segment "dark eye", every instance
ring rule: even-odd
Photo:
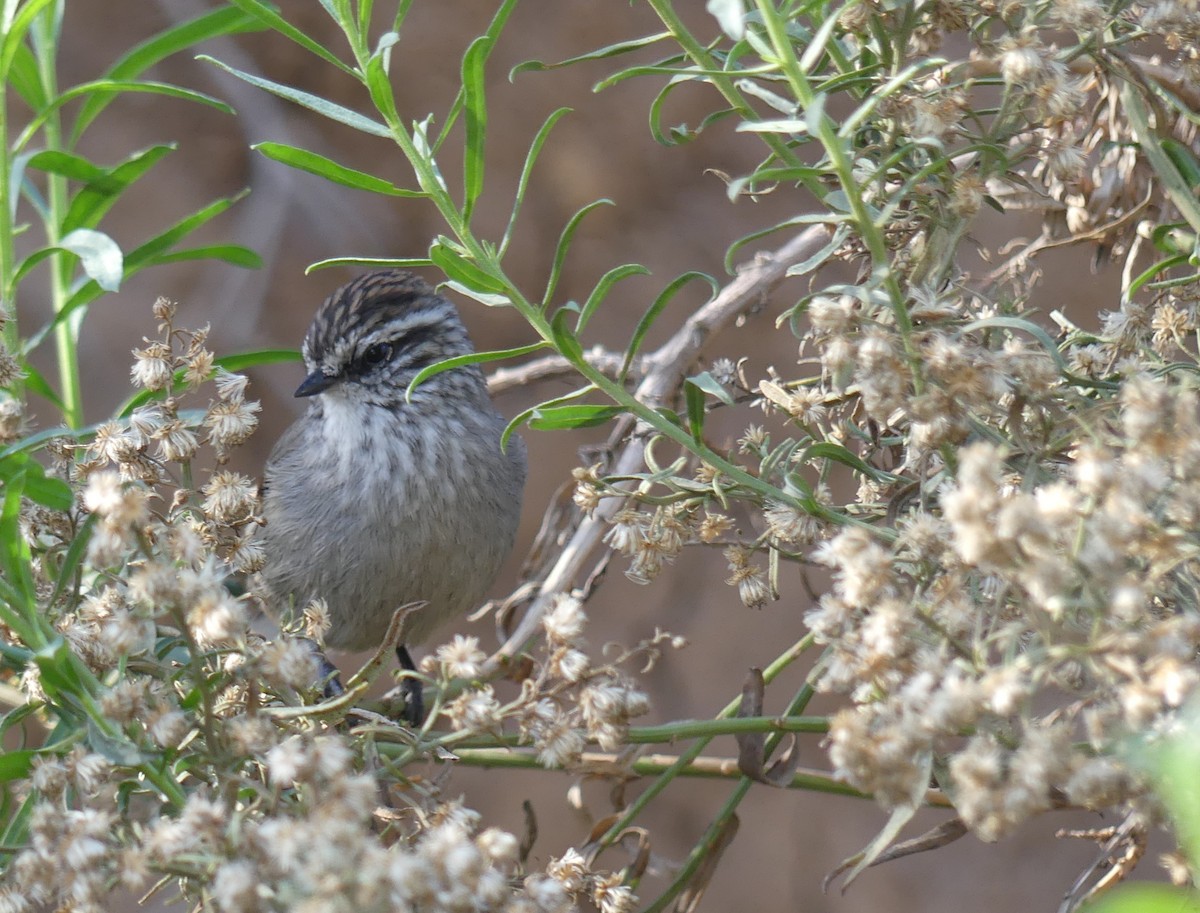
[[[376,343],[367,348],[363,353],[361,360],[364,365],[370,367],[374,367],[382,364],[390,360],[393,351],[390,343]]]

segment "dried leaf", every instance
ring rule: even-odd
[[[739,829],[740,823],[737,814],[731,814],[705,849],[703,861],[696,870],[679,896],[674,907],[675,913],[694,913],[715,872],[717,866],[726,850],[731,844]]]
[[[524,815],[524,830],[519,847],[519,860],[522,865],[527,861],[538,836],[538,827],[535,813],[531,802],[527,799],[522,802],[522,807]]]
[[[763,762],[764,758],[765,738],[764,733],[742,733],[735,736],[738,747],[738,769],[744,775],[761,782],[764,778]],[[757,668],[751,668],[743,684],[741,702],[737,714],[737,718],[761,717],[765,690],[765,685],[761,670]]]

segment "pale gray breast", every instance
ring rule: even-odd
[[[490,407],[444,414],[425,414],[389,439],[364,431],[372,423],[371,406],[326,397],[323,408],[310,412],[307,432],[324,438],[322,446],[305,448],[307,471],[296,472],[299,450],[282,439],[267,472],[268,554],[277,555],[264,575],[274,594],[293,594],[298,606],[318,595],[328,600],[334,624],[327,640],[334,647],[365,649],[378,644],[395,609],[408,602],[427,601],[429,606],[411,615],[404,636],[409,643],[422,640],[444,619],[470,610],[481,600],[511,548],[516,529],[525,474],[525,448],[518,437],[510,440],[507,454],[499,455],[499,435],[505,423]],[[287,556],[281,550],[302,542],[303,556]]]

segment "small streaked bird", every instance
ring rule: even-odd
[[[402,644],[421,643],[443,622],[478,606],[513,546],[526,474],[526,450],[520,437],[512,436],[503,451],[499,440],[506,421],[495,411],[479,368],[467,365],[432,376],[405,398],[409,382],[426,366],[474,351],[454,305],[409,271],[385,270],[368,273],[334,292],[316,312],[301,349],[308,373],[294,394],[311,402],[275,445],[265,467],[263,491],[265,566],[262,574],[274,613],[321,597],[327,602],[332,623],[325,641],[332,648],[362,650],[378,647],[397,608],[413,602],[427,603],[405,619]],[[406,688],[409,720],[419,720],[422,713],[419,686]],[[412,660],[403,644],[399,649],[400,663],[411,670]]]

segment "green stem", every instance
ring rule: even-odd
[[[631,824],[650,802],[661,793],[680,772],[700,756],[713,736],[699,738],[696,743],[680,755],[679,759],[659,775],[658,779],[653,783],[633,802],[601,838],[601,845],[610,845],[624,829]],[[815,636],[810,632],[772,662],[763,673],[764,682],[768,684],[815,643]],[[740,696],[728,704],[716,715],[716,719],[726,719],[734,717],[741,703]]]
[[[688,884],[712,852],[719,850],[726,842],[724,837],[731,819],[741,801],[745,798],[754,782],[750,777],[743,777],[735,788],[692,851],[684,865],[668,889],[659,896],[651,906],[647,907],[644,913],[657,913],[666,907]],[[800,713],[807,705],[815,692],[807,682],[799,690],[789,705],[785,715],[790,716]],[[766,743],[764,758],[769,757],[778,747],[784,735],[780,732],[773,735]],[[837,784],[830,778],[831,784]]]
[[[0,92],[0,305],[7,313],[7,322],[4,328],[4,345],[9,352],[14,354],[20,351],[20,341],[18,321],[15,306],[15,257],[13,241],[13,220],[10,216],[14,202],[10,194],[11,186],[12,156],[8,143],[9,119],[7,92]],[[22,386],[18,380],[12,387],[12,394],[19,399],[23,398]]]
[[[696,65],[707,73],[715,74],[725,69],[692,34],[678,16],[669,0],[648,0],[648,4],[655,12],[679,45]],[[745,121],[754,122],[760,120],[759,116],[736,87],[735,80],[729,76],[711,75],[709,80],[725,100]],[[760,137],[779,161],[796,168],[804,163],[778,134],[761,133]],[[806,174],[801,180],[810,191],[819,199],[827,192],[814,177]]]
[[[83,423],[82,386],[78,361],[78,338],[85,309],[80,309],[55,326],[54,335],[64,422],[69,428],[80,428]],[[62,12],[62,0],[46,8],[35,24],[37,39],[34,43],[40,79],[47,98],[57,97],[56,55],[58,44],[56,26]],[[48,216],[44,226],[47,247],[56,246],[61,239],[60,228],[67,211],[67,180],[59,174],[47,173],[47,202]],[[49,268],[52,311],[57,314],[63,310],[69,298],[71,261],[63,255],[51,259]],[[63,151],[60,111],[56,108],[45,117],[42,129],[45,148],[51,151]]]

